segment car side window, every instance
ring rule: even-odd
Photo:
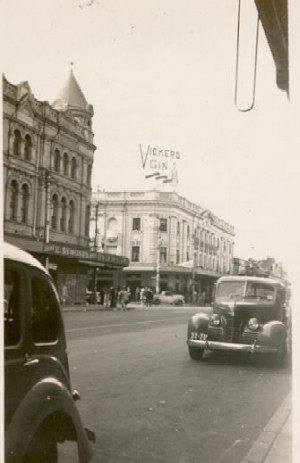
[[[5,265],[4,278],[4,336],[5,346],[11,346],[16,345],[19,343],[21,336],[20,311],[20,300],[21,276],[19,272],[15,269],[11,269]]]
[[[37,272],[31,278],[32,309],[32,330],[33,340],[35,344],[48,343],[56,342],[58,338],[59,326],[59,309],[58,300],[55,292],[50,282],[46,276]]]

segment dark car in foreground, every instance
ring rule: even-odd
[[[92,447],[90,441],[94,441],[94,433],[83,427],[75,402],[79,397],[78,392],[71,389],[66,342],[58,295],[54,284],[47,270],[32,256],[14,246],[4,243],[4,330],[5,352],[5,463],[56,463],[58,459],[58,445],[66,441],[77,441],[79,463],[87,463],[92,455]]]
[[[287,354],[291,336],[291,316],[288,302],[289,298],[289,289],[286,283],[276,279],[246,276],[225,276],[218,280],[216,286],[212,314],[199,313],[191,317],[188,323],[187,343],[190,356],[193,360],[200,360],[206,350],[215,351],[224,351],[241,352],[255,354],[268,354],[272,356],[277,364],[282,364]]]

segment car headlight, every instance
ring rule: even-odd
[[[213,314],[210,319],[210,324],[213,326],[220,326],[221,324],[221,320],[218,314]]]
[[[259,327],[259,322],[257,318],[251,318],[248,322],[248,328],[253,331],[256,331]]]

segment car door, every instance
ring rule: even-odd
[[[30,370],[27,366],[27,353],[30,348],[30,327],[28,321],[28,314],[29,308],[28,304],[29,298],[29,288],[26,270],[23,264],[5,258],[4,265],[4,334],[5,356],[5,421],[6,425],[10,420],[14,412],[29,388],[30,388],[31,376]]]
[[[29,273],[31,298],[30,302],[31,334],[32,341],[30,353],[28,353],[32,366],[34,366],[36,381],[47,376],[51,376],[61,381],[69,387],[69,373],[64,330],[60,309],[58,295],[54,285],[49,276],[38,269],[31,267]]]

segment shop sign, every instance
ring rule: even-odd
[[[82,249],[74,248],[63,245],[48,243],[44,245],[44,252],[55,255],[62,256],[70,258],[87,259],[91,259],[97,262],[103,263],[114,264],[122,266],[129,266],[129,259],[125,257],[115,255],[106,253],[99,253],[86,249]]]

